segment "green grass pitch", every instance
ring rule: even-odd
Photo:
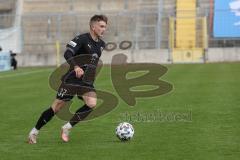
[[[219,63],[217,64],[190,64],[168,65],[168,72],[160,78],[174,85],[174,89],[169,93],[161,96],[149,98],[138,98],[137,103],[135,107],[129,107],[118,95],[115,91],[110,80],[110,67],[105,66],[101,71],[96,81],[96,88],[113,94],[118,97],[119,101],[118,107],[111,112],[105,115],[90,121],[80,123],[72,130],[69,143],[63,143],[60,138],[60,128],[65,122],[57,117],[53,118],[51,122],[41,129],[37,145],[30,145],[26,143],[28,133],[33,126],[43,110],[47,108],[55,97],[56,92],[51,89],[48,84],[48,78],[54,68],[21,68],[17,71],[5,72],[0,73],[0,116],[1,120],[0,129],[0,160],[11,160],[15,159],[26,160],[41,160],[45,159],[62,160],[113,160],[122,160],[126,159],[133,160],[224,160],[238,160],[240,156],[240,69],[240,63]],[[129,142],[123,143],[118,140],[115,135],[115,129],[118,123],[127,120],[123,115],[130,115],[135,130],[135,134],[133,140]],[[152,118],[148,119],[146,117],[151,114],[158,112],[169,117],[161,120]],[[170,116],[176,114],[189,114],[188,119],[175,119]],[[71,110],[73,111],[82,103],[75,98]],[[139,112],[141,117],[136,117]]]

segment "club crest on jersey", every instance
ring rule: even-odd
[[[72,41],[71,40],[68,44],[73,47],[76,47],[77,43],[76,43]]]
[[[91,50],[91,45],[89,44],[88,45],[88,46]]]

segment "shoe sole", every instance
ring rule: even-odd
[[[61,137],[62,141],[67,143],[68,141],[69,143],[69,137],[66,141],[63,137],[63,128],[61,131]]]
[[[36,144],[36,142],[34,142],[29,138],[27,143],[30,144]]]

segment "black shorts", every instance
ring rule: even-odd
[[[59,88],[56,96],[57,99],[65,101],[69,101],[76,95],[77,95],[79,99],[83,99],[82,96],[84,94],[90,92],[96,92],[96,91],[93,85],[88,85],[83,83],[81,84],[80,82],[80,84],[62,83]]]

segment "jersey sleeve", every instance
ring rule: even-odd
[[[83,43],[79,37],[76,37],[69,42],[68,43],[66,46],[66,49],[72,52],[74,56],[75,55],[77,54],[79,49],[82,47],[82,43]]]

